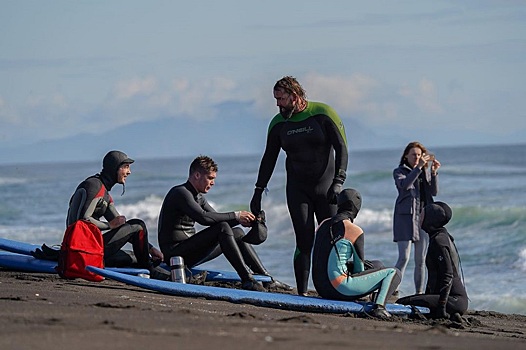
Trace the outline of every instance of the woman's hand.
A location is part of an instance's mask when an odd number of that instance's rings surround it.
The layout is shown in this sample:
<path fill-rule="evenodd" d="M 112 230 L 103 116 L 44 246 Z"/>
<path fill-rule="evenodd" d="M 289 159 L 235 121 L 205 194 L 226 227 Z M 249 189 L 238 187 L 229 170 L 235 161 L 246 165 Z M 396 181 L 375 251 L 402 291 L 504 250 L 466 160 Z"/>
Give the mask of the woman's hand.
<path fill-rule="evenodd" d="M 426 154 L 422 154 L 417 165 L 420 169 L 424 168 L 429 161 L 430 161 L 431 157 L 430 155 Z"/>
<path fill-rule="evenodd" d="M 440 168 L 441 164 L 437 159 L 434 159 L 431 166 L 431 171 L 433 175 L 436 175 L 439 168 Z"/>

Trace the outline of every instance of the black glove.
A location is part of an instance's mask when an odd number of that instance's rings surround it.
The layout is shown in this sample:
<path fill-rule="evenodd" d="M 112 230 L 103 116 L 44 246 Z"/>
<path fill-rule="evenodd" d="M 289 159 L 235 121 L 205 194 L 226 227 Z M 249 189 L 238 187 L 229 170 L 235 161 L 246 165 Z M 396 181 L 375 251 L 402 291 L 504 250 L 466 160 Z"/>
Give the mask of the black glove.
<path fill-rule="evenodd" d="M 264 242 L 267 238 L 267 234 L 266 219 L 265 212 L 262 210 L 257 216 L 251 228 L 248 232 L 242 239 L 244 242 L 255 245 L 258 245 Z"/>
<path fill-rule="evenodd" d="M 39 259 L 54 261 L 58 261 L 59 259 L 60 250 L 49 247 L 45 244 L 44 244 L 40 247 L 42 248 L 37 248 L 36 250 L 31 252 L 31 255 L 36 258 Z"/>
<path fill-rule="evenodd" d="M 327 195 L 327 199 L 330 205 L 331 204 L 337 204 L 337 198 L 338 194 L 342 191 L 343 183 L 340 179 L 335 178 L 332 183 L 332 184 L 328 190 Z"/>
<path fill-rule="evenodd" d="M 250 202 L 250 209 L 253 214 L 257 216 L 261 211 L 261 206 L 262 194 L 264 189 L 259 187 L 255 187 L 254 194 Z"/>
<path fill-rule="evenodd" d="M 449 319 L 450 315 L 446 312 L 446 306 L 445 304 L 443 305 L 439 305 L 438 309 L 436 310 L 435 317 L 438 319 Z"/>

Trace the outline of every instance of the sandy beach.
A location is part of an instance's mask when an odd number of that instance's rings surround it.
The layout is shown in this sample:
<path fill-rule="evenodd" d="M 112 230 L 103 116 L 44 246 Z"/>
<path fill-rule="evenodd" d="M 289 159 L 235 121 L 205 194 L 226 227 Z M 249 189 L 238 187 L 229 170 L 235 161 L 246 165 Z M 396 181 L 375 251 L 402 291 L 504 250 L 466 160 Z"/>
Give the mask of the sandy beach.
<path fill-rule="evenodd" d="M 6 271 L 0 269 L 0 349 L 7 349 L 92 349 L 104 348 L 119 349 L 152 348 L 189 349 L 335 349 L 339 348 L 392 349 L 526 349 L 526 316 L 504 314 L 488 311 L 469 311 L 462 324 L 449 321 L 414 320 L 395 317 L 388 321 L 357 317 L 352 315 L 309 313 L 266 308 L 220 301 L 169 296 L 108 280 L 98 283 L 79 280 L 64 280 L 55 275 Z"/>

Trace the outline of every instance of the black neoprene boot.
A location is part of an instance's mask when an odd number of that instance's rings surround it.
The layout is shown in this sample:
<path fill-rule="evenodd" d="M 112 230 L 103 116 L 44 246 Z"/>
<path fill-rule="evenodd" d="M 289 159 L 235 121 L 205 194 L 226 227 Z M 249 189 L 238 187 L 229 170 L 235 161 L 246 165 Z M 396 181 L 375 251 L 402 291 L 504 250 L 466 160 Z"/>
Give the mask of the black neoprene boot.
<path fill-rule="evenodd" d="M 250 279 L 242 281 L 242 289 L 247 290 L 258 291 L 262 292 L 266 292 L 266 290 L 261 283 L 252 278 L 250 278 Z"/>
<path fill-rule="evenodd" d="M 386 310 L 384 306 L 379 304 L 375 304 L 370 312 L 367 312 L 368 315 L 376 318 L 383 319 L 387 319 L 392 317 L 392 315 Z"/>

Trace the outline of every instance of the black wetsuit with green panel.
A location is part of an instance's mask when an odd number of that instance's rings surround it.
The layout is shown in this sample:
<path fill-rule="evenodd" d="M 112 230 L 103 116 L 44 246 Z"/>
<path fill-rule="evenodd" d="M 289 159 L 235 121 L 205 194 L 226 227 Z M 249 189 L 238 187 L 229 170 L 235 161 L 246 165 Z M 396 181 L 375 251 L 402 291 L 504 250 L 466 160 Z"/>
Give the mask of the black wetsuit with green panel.
<path fill-rule="evenodd" d="M 296 281 L 299 295 L 307 291 L 311 263 L 310 258 L 314 242 L 315 228 L 314 214 L 318 222 L 331 217 L 336 214 L 337 206 L 329 203 L 327 193 L 334 179 L 345 182 L 348 159 L 347 142 L 343 123 L 335 111 L 329 106 L 323 103 L 309 101 L 305 110 L 291 116 L 288 120 L 279 113 L 274 117 L 269 125 L 266 148 L 260 164 L 256 187 L 266 188 L 274 170 L 281 148 L 286 152 L 286 159 L 287 185 L 286 189 L 287 203 L 296 237 L 296 250 L 294 256 L 294 268 Z"/>

